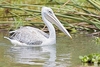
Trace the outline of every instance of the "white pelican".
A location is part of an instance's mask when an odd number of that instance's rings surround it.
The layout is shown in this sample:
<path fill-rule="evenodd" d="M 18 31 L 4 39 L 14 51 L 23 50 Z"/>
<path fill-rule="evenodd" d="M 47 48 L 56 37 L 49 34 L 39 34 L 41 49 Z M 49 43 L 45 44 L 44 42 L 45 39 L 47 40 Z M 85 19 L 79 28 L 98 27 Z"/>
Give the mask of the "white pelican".
<path fill-rule="evenodd" d="M 41 30 L 39 30 L 39 29 L 27 26 L 25 27 L 21 27 L 18 29 L 14 31 L 9 32 L 11 35 L 8 37 L 3 37 L 6 38 L 11 41 L 12 44 L 17 45 L 30 45 L 28 46 L 35 45 L 49 45 L 57 43 L 56 42 L 56 36 L 55 29 L 52 24 L 53 23 L 63 32 L 71 38 L 71 36 L 68 32 L 60 22 L 55 15 L 52 9 L 47 7 L 42 7 L 42 12 L 41 10 L 42 18 L 45 24 L 48 28 L 49 34 L 46 33 Z"/>

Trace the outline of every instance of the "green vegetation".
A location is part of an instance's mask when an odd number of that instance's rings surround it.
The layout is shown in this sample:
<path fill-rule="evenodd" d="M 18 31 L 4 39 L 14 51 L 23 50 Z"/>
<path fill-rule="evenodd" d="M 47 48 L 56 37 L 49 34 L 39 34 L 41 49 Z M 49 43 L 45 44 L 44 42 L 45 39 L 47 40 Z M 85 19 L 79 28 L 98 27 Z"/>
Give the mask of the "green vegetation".
<path fill-rule="evenodd" d="M 44 5 L 45 6 L 49 7 L 53 9 L 56 15 L 63 24 L 67 29 L 71 30 L 72 33 L 76 33 L 78 29 L 79 30 L 80 30 L 84 31 L 82 30 L 89 31 L 96 32 L 100 30 L 100 0 L 66 0 L 68 1 L 64 0 L 0 0 L 0 29 L 1 29 L 7 28 L 7 30 L 15 29 L 21 26 L 28 25 L 33 26 L 39 28 L 43 28 L 44 25 L 42 20 L 41 17 L 41 9 Z M 91 55 L 84 56 L 80 56 L 81 61 L 84 63 L 100 63 L 100 54 L 89 54 Z M 100 38 L 98 37 L 95 39 L 97 44 L 99 44 L 100 42 Z"/>
<path fill-rule="evenodd" d="M 93 54 L 83 56 L 79 56 L 79 57 L 83 63 L 93 63 L 100 64 L 100 54 L 95 53 Z"/>
<path fill-rule="evenodd" d="M 9 21 L 9 24 L 11 20 L 11 23 L 15 24 L 16 28 L 23 25 L 27 25 L 28 23 L 28 25 L 35 24 L 43 22 L 41 19 L 41 13 L 40 15 L 41 8 L 42 6 L 46 6 L 51 7 L 54 11 L 55 13 L 63 24 L 64 24 L 65 27 L 73 31 L 72 32 L 74 31 L 74 34 L 76 29 L 88 30 L 86 31 L 91 30 L 99 30 L 100 28 L 100 6 L 99 8 L 100 4 L 100 1 L 98 0 L 66 0 L 68 1 L 64 0 L 61 1 L 57 0 L 42 0 L 44 1 L 39 0 L 33 1 L 35 0 L 27 0 L 29 1 L 24 0 L 20 0 L 14 1 L 16 0 L 0 0 L 0 21 L 1 21 L 0 23 L 4 23 L 5 21 Z"/>

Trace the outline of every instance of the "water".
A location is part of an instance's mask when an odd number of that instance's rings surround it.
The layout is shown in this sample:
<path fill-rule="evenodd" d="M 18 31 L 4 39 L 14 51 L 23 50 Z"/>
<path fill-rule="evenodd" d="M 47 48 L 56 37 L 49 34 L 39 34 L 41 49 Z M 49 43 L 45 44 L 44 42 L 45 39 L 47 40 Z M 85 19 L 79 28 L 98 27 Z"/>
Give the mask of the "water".
<path fill-rule="evenodd" d="M 18 47 L 14 46 L 7 40 L 2 37 L 6 34 L 2 33 L 0 35 L 0 67 L 80 67 L 84 66 L 85 67 L 81 62 L 79 58 L 80 55 L 85 55 L 93 53 L 100 53 L 100 45 L 97 45 L 95 42 L 93 37 L 88 37 L 82 34 L 76 34 L 72 36 L 74 38 L 72 39 L 71 39 L 66 36 L 58 36 L 57 39 L 57 44 L 52 46 L 36 47 Z M 99 67 L 98 65 L 97 67 Z"/>

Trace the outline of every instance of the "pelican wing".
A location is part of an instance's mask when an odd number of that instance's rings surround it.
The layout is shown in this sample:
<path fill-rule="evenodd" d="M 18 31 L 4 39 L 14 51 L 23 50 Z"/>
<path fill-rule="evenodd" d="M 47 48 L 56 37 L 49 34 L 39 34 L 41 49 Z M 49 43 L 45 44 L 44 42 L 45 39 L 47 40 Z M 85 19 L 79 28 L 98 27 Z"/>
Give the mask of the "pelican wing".
<path fill-rule="evenodd" d="M 19 41 L 19 42 L 28 44 L 29 45 L 37 45 L 42 44 L 43 41 L 48 38 L 48 34 L 36 28 L 30 27 L 26 26 L 28 27 L 21 27 L 20 29 L 10 32 L 10 34 L 11 34 L 9 38 L 15 40 Z"/>

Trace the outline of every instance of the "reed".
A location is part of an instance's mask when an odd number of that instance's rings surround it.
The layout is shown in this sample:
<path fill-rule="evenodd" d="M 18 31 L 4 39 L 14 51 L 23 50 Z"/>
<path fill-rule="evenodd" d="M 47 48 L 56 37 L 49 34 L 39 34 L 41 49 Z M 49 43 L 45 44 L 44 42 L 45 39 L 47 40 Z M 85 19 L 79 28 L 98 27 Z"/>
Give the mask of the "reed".
<path fill-rule="evenodd" d="M 90 24 L 88 25 L 93 25 L 98 29 L 100 29 L 100 6 L 99 8 L 100 4 L 100 1 L 98 0 L 99 1 L 95 0 L 81 0 L 83 1 L 77 0 L 71 0 L 65 1 L 67 0 L 59 1 L 51 1 L 53 0 L 49 1 L 45 0 L 42 1 L 38 0 L 37 1 L 29 0 L 27 3 L 26 0 L 16 0 L 18 1 L 10 0 L 1 0 L 0 5 L 0 21 L 9 21 L 9 17 L 10 19 L 12 18 L 15 24 L 18 24 L 14 26 L 16 26 L 16 28 L 22 25 L 24 25 L 23 21 L 27 21 L 26 18 L 30 18 L 32 19 L 28 21 L 33 22 L 33 18 L 34 19 L 38 18 L 37 22 L 35 19 L 35 24 L 36 22 L 40 23 L 42 22 L 40 14 L 41 8 L 41 7 L 45 5 L 46 6 L 51 7 L 54 11 L 56 15 L 62 22 L 64 22 L 65 27 L 67 25 L 68 27 L 68 24 L 78 23 L 84 22 Z M 39 21 L 41 22 L 38 22 Z"/>

